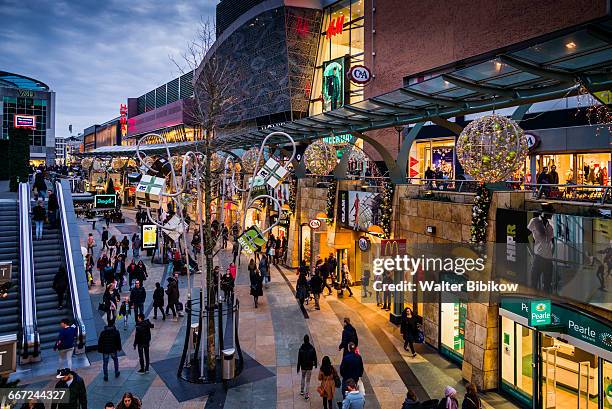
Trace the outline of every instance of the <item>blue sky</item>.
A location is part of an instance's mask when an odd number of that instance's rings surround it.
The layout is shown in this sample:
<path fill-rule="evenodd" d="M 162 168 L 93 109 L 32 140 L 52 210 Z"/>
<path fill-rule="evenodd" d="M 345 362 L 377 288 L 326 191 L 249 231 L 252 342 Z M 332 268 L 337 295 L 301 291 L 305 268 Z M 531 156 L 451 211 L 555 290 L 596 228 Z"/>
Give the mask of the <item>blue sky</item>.
<path fill-rule="evenodd" d="M 68 136 L 68 124 L 73 124 L 73 133 L 82 132 L 85 127 L 111 119 L 119 115 L 119 105 L 130 97 L 137 97 L 181 74 L 169 58 L 174 55 L 180 62 L 180 54 L 195 35 L 201 18 L 213 18 L 217 0 L 78 0 L 74 1 L 54 0 L 0 0 L 0 69 L 32 77 L 49 85 L 56 93 L 56 136 Z"/>

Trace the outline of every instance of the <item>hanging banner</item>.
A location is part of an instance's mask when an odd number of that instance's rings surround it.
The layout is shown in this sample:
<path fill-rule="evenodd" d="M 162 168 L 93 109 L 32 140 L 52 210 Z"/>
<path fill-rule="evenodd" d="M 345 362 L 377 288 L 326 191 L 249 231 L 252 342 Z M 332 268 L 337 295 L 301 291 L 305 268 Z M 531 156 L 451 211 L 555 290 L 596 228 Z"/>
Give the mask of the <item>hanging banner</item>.
<path fill-rule="evenodd" d="M 252 226 L 245 230 L 242 235 L 238 237 L 238 242 L 240 245 L 244 254 L 249 255 L 253 254 L 255 252 L 259 252 L 265 244 L 266 242 L 261 232 L 257 226 Z"/>

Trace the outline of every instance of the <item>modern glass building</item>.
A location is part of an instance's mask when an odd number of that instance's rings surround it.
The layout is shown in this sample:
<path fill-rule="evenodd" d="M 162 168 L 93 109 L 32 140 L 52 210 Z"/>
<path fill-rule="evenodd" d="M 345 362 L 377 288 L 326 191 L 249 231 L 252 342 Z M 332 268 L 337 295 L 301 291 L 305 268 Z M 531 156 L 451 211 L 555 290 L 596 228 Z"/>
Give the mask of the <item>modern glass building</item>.
<path fill-rule="evenodd" d="M 0 131 L 0 138 L 8 140 L 9 130 L 15 126 L 15 115 L 34 117 L 35 126 L 30 132 L 30 159 L 33 164 L 44 163 L 53 164 L 55 157 L 55 92 L 51 91 L 49 86 L 38 80 L 21 75 L 0 71 L 0 112 L 2 119 L 2 127 Z"/>

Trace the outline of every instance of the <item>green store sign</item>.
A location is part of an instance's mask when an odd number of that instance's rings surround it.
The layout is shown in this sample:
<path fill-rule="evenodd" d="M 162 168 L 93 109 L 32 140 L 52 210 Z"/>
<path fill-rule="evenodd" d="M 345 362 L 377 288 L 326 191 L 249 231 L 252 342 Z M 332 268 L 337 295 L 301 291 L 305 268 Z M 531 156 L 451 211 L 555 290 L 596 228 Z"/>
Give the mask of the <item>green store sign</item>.
<path fill-rule="evenodd" d="M 551 332 L 561 332 L 567 335 L 612 353 L 612 327 L 599 320 L 592 317 L 586 314 L 557 304 L 550 303 L 550 300 L 542 301 L 528 299 L 515 297 L 506 297 L 501 300 L 500 308 L 520 316 L 526 319 L 530 326 L 535 327 L 541 327 L 547 325 L 551 325 L 555 327 Z M 533 307 L 536 312 L 536 318 L 532 317 Z M 551 322 L 545 323 L 547 314 Z M 545 304 L 538 309 L 539 304 Z M 546 327 L 541 329 L 546 332 Z M 540 322 L 535 325 L 534 322 Z"/>

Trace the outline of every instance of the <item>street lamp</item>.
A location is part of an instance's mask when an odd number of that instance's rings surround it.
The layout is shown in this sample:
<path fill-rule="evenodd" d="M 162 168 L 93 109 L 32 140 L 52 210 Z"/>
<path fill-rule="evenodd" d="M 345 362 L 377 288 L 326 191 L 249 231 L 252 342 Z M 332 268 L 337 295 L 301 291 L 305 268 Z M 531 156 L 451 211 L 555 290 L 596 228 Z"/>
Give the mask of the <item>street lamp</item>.
<path fill-rule="evenodd" d="M 403 131 L 404 127 L 402 126 L 394 126 L 394 128 L 398 134 L 397 146 L 398 154 L 401 148 L 401 132 Z"/>

